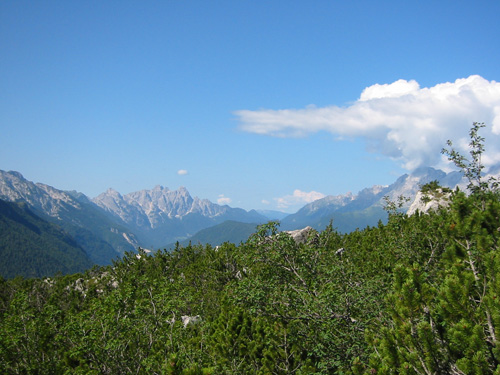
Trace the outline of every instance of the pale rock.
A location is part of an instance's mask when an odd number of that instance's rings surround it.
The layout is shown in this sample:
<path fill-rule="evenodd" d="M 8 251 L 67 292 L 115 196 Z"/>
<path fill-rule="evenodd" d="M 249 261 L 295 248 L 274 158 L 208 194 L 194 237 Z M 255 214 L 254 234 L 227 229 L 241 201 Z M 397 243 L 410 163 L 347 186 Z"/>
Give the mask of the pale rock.
<path fill-rule="evenodd" d="M 420 191 L 417 193 L 413 202 L 407 211 L 407 215 L 410 216 L 414 214 L 418 211 L 421 213 L 427 213 L 430 211 L 436 211 L 442 208 L 445 208 L 449 206 L 451 201 L 450 199 L 451 195 L 451 192 L 445 192 L 441 189 L 437 189 L 437 191 L 433 192 L 423 193 Z"/>
<path fill-rule="evenodd" d="M 316 231 L 311 227 L 309 226 L 305 227 L 306 228 L 290 231 L 285 231 L 285 233 L 287 233 L 293 238 L 296 243 L 300 243 L 304 244 L 307 243 L 311 233 L 316 233 Z"/>
<path fill-rule="evenodd" d="M 181 318 L 184 328 L 185 328 L 189 325 L 194 325 L 202 321 L 200 315 L 192 316 L 188 316 L 182 315 Z"/>

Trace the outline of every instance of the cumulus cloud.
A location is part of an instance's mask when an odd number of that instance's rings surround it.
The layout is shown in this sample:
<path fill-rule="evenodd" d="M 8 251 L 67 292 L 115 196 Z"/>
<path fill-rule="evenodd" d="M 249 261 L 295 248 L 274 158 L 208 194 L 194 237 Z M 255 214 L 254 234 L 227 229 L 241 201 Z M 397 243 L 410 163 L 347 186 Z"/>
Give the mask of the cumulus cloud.
<path fill-rule="evenodd" d="M 231 198 L 227 197 L 224 196 L 224 194 L 220 194 L 218 197 L 217 201 L 219 205 L 227 205 L 231 203 L 232 202 Z"/>
<path fill-rule="evenodd" d="M 314 191 L 306 192 L 296 189 L 292 195 L 288 195 L 278 198 L 274 198 L 277 203 L 278 208 L 282 209 L 286 209 L 290 207 L 290 206 L 303 205 L 325 197 L 325 195 L 319 192 Z"/>
<path fill-rule="evenodd" d="M 401 79 L 391 84 L 376 84 L 364 89 L 360 97 L 359 101 L 365 101 L 373 99 L 388 98 L 393 98 L 400 97 L 406 95 L 410 95 L 414 92 L 419 90 L 419 84 L 414 80 L 408 81 Z"/>
<path fill-rule="evenodd" d="M 177 174 L 180 175 L 187 175 L 188 173 L 188 171 L 183 169 L 181 169 L 177 171 Z"/>
<path fill-rule="evenodd" d="M 368 151 L 382 154 L 400 162 L 405 168 L 412 170 L 420 166 L 435 166 L 442 167 L 446 164 L 439 152 L 450 138 L 460 151 L 467 155 L 468 132 L 473 122 L 484 122 L 487 126 L 480 134 L 486 138 L 486 153 L 484 161 L 486 165 L 500 163 L 500 82 L 489 81 L 477 75 L 452 82 L 442 83 L 429 88 L 421 87 L 415 80 L 407 81 L 402 79 L 390 84 L 375 84 L 364 89 L 358 100 L 346 107 L 333 106 L 323 107 L 308 106 L 302 109 L 256 110 L 242 110 L 234 112 L 238 117 L 241 129 L 248 132 L 279 137 L 300 137 L 320 131 L 327 131 L 339 137 L 364 137 L 367 141 Z M 465 146 L 461 150 L 459 145 Z"/>

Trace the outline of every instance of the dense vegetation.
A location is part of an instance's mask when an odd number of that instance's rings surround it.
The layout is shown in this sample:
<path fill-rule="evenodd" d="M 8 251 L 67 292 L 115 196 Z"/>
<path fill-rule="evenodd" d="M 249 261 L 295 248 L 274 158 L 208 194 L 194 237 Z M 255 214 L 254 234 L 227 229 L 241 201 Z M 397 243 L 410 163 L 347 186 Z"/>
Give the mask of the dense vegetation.
<path fill-rule="evenodd" d="M 451 204 L 447 209 L 408 217 L 397 210 L 397 203 L 388 204 L 389 222 L 346 234 L 338 233 L 331 224 L 322 233 L 312 233 L 306 243 L 297 243 L 286 233 L 278 233 L 277 223 L 264 224 L 247 241 L 237 246 L 228 242 L 216 248 L 206 245 L 178 247 L 171 252 L 128 254 L 111 266 L 92 269 L 84 273 L 47 279 L 16 279 L 0 282 L 0 369 L 13 374 L 382 374 L 483 374 L 500 373 L 500 242 L 500 199 L 494 182 L 483 182 L 479 173 L 469 175 L 471 196 L 457 190 L 452 193 Z M 460 159 L 471 171 L 479 168 L 479 159 L 470 162 Z M 424 190 L 439 188 L 430 184 Z"/>
<path fill-rule="evenodd" d="M 64 274 L 81 272 L 91 267 L 93 263 L 82 248 L 66 233 L 56 226 L 40 218 L 27 208 L 26 204 L 0 201 L 0 275 L 6 278 L 10 278 L 20 275 L 26 277 L 42 277 L 60 272 Z"/>

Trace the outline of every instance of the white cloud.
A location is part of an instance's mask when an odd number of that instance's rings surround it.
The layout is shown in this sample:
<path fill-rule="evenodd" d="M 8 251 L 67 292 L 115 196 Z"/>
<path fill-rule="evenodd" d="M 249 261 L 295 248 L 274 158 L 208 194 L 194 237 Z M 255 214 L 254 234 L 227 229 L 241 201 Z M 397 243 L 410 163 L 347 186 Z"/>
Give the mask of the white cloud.
<path fill-rule="evenodd" d="M 177 174 L 180 175 L 187 175 L 188 173 L 188 171 L 183 169 L 181 169 L 177 171 Z"/>
<path fill-rule="evenodd" d="M 232 201 L 232 199 L 228 197 L 225 197 L 224 194 L 220 194 L 218 197 L 217 202 L 219 205 L 227 205 L 231 203 Z"/>
<path fill-rule="evenodd" d="M 371 86 L 364 89 L 360 97 L 359 101 L 365 101 L 373 99 L 399 97 L 406 95 L 410 95 L 415 92 L 419 90 L 419 84 L 414 80 L 408 81 L 401 79 L 391 84 L 376 84 Z"/>
<path fill-rule="evenodd" d="M 286 209 L 290 207 L 290 206 L 303 205 L 325 197 L 325 195 L 319 192 L 314 191 L 306 192 L 296 189 L 292 195 L 288 195 L 278 198 L 273 198 L 277 203 L 278 208 L 282 209 Z"/>
<path fill-rule="evenodd" d="M 242 110 L 234 112 L 239 118 L 241 129 L 248 132 L 279 137 L 299 137 L 320 131 L 328 131 L 339 137 L 366 137 L 369 151 L 379 153 L 401 162 L 403 166 L 410 170 L 420 166 L 443 166 L 440 151 L 449 138 L 457 146 L 468 143 L 468 132 L 474 121 L 483 122 L 488 126 L 480 132 L 486 139 L 486 148 L 485 163 L 500 163 L 500 82 L 490 81 L 476 75 L 468 77 L 422 89 L 416 81 L 399 80 L 390 84 L 376 84 L 364 89 L 358 100 L 346 107 L 331 106 L 320 108 L 311 106 L 301 109 L 261 110 Z M 462 152 L 468 154 L 468 150 L 462 148 Z"/>
<path fill-rule="evenodd" d="M 271 203 L 267 200 L 264 199 L 262 200 L 261 201 L 262 204 L 268 205 Z"/>

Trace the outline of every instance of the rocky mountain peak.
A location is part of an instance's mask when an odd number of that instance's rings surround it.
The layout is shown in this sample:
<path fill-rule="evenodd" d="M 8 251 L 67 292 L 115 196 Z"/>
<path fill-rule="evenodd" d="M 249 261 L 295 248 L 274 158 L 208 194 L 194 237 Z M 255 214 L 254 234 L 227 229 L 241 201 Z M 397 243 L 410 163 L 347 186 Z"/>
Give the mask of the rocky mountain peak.
<path fill-rule="evenodd" d="M 147 246 L 161 246 L 180 238 L 185 238 L 192 230 L 196 231 L 229 219 L 245 222 L 262 222 L 266 219 L 255 212 L 250 214 L 244 210 L 215 204 L 206 199 L 193 198 L 184 186 L 176 190 L 171 190 L 158 184 L 153 189 L 136 191 L 123 196 L 109 190 L 95 198 L 93 202 L 112 215 L 120 219 L 127 225 L 131 225 L 140 236 L 148 241 Z"/>
<path fill-rule="evenodd" d="M 177 190 L 171 190 L 158 184 L 152 190 L 142 190 L 130 193 L 122 196 L 117 192 L 113 190 L 109 190 L 95 198 L 93 201 L 102 208 L 116 216 L 120 217 L 125 223 L 133 223 L 138 227 L 143 229 L 147 228 L 154 229 L 159 228 L 166 224 L 169 220 L 176 219 L 181 219 L 190 214 L 199 214 L 208 218 L 212 218 L 224 212 L 228 209 L 215 204 L 206 199 L 202 200 L 197 197 L 193 198 L 185 187 L 181 187 Z"/>
<path fill-rule="evenodd" d="M 122 197 L 122 195 L 116 190 L 112 188 L 108 188 L 104 194 L 110 196 L 118 197 Z"/>
<path fill-rule="evenodd" d="M 125 195 L 125 200 L 130 204 L 137 205 L 152 219 L 159 215 L 165 215 L 169 217 L 185 216 L 190 210 L 194 199 L 189 194 L 186 189 L 182 190 L 182 189 L 172 191 L 159 185 L 151 190 L 143 190 Z"/>
<path fill-rule="evenodd" d="M 25 202 L 34 208 L 43 212 L 53 217 L 59 217 L 61 210 L 66 210 L 66 206 L 71 206 L 77 208 L 80 206 L 79 202 L 69 194 L 45 184 L 39 183 L 34 183 L 25 179 L 21 173 L 12 171 L 6 172 L 0 170 L 0 198 L 8 201 Z"/>
<path fill-rule="evenodd" d="M 6 175 L 11 175 L 11 176 L 21 180 L 24 180 L 24 176 L 20 173 L 16 171 L 11 171 L 5 172 L 1 171 Z"/>
<path fill-rule="evenodd" d="M 350 202 L 356 197 L 350 192 L 340 195 L 332 196 L 334 195 L 329 195 L 323 198 L 314 201 L 308 204 L 298 211 L 302 211 L 311 213 L 316 212 L 322 209 L 326 206 L 334 207 L 339 208 L 345 206 Z"/>

